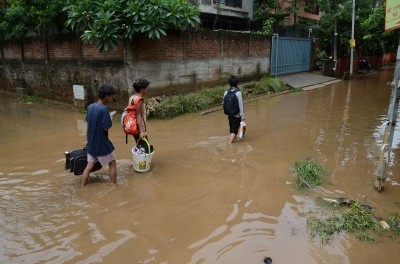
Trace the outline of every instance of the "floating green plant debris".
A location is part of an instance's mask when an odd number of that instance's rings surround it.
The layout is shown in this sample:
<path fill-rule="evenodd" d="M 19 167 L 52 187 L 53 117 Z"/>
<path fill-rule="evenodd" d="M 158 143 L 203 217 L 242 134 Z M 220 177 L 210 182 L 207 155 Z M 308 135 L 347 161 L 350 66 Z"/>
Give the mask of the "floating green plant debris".
<path fill-rule="evenodd" d="M 329 200 L 335 201 L 332 199 L 325 199 L 319 198 L 315 201 L 320 205 L 323 212 L 327 212 L 327 209 L 331 209 L 328 214 L 324 214 L 320 218 L 313 215 L 309 216 L 307 220 L 307 227 L 310 234 L 313 238 L 317 236 L 322 244 L 327 244 L 335 234 L 338 234 L 344 231 L 354 235 L 356 239 L 373 243 L 379 242 L 376 237 L 384 233 L 389 235 L 395 242 L 399 243 L 400 233 L 400 214 L 395 214 L 389 217 L 388 221 L 381 220 L 374 216 L 373 211 L 367 206 L 361 204 L 356 201 L 353 201 L 341 210 L 337 205 L 347 205 L 339 202 L 330 202 Z"/>
<path fill-rule="evenodd" d="M 297 187 L 300 189 L 312 189 L 317 186 L 321 185 L 325 180 L 326 175 L 328 174 L 328 170 L 325 167 L 310 159 L 307 159 L 302 161 L 296 161 L 294 165 L 294 170 L 298 179 L 297 182 Z"/>

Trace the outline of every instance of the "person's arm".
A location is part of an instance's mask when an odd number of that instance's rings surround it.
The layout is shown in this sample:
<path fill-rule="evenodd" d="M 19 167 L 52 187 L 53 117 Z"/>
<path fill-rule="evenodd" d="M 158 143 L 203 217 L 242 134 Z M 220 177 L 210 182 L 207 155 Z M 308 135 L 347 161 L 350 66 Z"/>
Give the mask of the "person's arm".
<path fill-rule="evenodd" d="M 133 104 L 134 96 L 132 95 L 128 100 L 128 104 L 127 105 Z"/>
<path fill-rule="evenodd" d="M 106 132 L 107 131 L 112 127 L 112 121 L 109 111 L 108 113 L 108 108 L 104 108 L 102 111 L 103 118 L 102 123 L 103 128 Z"/>
<path fill-rule="evenodd" d="M 227 91 L 225 91 L 222 99 L 222 106 L 224 103 L 224 99 L 227 93 Z"/>
<path fill-rule="evenodd" d="M 236 94 L 237 98 L 238 98 L 239 108 L 240 112 L 239 110 L 239 114 L 242 120 L 244 120 L 245 113 L 244 112 L 244 108 L 242 94 L 239 90 Z"/>
<path fill-rule="evenodd" d="M 144 119 L 145 111 L 145 107 L 143 99 L 141 99 L 136 106 L 137 119 L 138 127 L 139 125 L 140 137 L 142 138 L 146 136 L 146 125 Z"/>

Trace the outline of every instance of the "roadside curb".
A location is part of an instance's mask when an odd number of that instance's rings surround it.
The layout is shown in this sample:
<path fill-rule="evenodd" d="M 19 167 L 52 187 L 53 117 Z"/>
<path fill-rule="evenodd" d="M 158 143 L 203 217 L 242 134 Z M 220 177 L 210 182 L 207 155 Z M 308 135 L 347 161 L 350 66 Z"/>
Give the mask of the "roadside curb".
<path fill-rule="evenodd" d="M 245 103 L 248 103 L 266 99 L 278 96 L 289 93 L 295 92 L 295 90 L 291 88 L 292 89 L 288 90 L 282 92 L 257 96 L 244 100 Z M 303 92 L 304 91 L 308 91 L 338 83 L 344 81 L 341 79 L 336 79 L 334 80 L 317 84 L 301 88 Z M 200 115 L 205 115 L 223 110 L 222 106 L 215 106 L 201 112 L 200 111 Z"/>
<path fill-rule="evenodd" d="M 334 80 L 323 83 L 318 84 L 305 87 L 302 88 L 303 91 L 309 91 L 315 89 L 324 87 L 330 85 L 335 84 L 341 82 L 343 82 L 343 80 L 339 79 L 335 80 Z"/>

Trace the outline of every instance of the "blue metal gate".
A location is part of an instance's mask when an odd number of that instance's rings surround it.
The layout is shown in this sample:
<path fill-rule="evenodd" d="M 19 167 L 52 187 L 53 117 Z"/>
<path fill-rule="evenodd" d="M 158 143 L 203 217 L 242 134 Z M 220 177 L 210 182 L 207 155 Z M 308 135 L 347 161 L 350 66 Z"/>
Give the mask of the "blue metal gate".
<path fill-rule="evenodd" d="M 298 72 L 309 71 L 310 67 L 311 57 L 311 39 L 305 38 L 297 38 L 279 37 L 276 33 L 272 37 L 272 42 L 270 70 L 270 74 L 274 76 L 281 74 L 291 73 Z"/>

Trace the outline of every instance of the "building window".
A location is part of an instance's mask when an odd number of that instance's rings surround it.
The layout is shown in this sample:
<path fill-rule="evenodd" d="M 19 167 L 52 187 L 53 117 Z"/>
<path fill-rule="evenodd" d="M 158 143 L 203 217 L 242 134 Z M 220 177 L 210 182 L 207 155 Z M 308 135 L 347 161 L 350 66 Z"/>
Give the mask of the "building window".
<path fill-rule="evenodd" d="M 242 0 L 214 0 L 214 3 L 217 4 L 224 5 L 226 6 L 238 8 L 242 8 Z"/>

